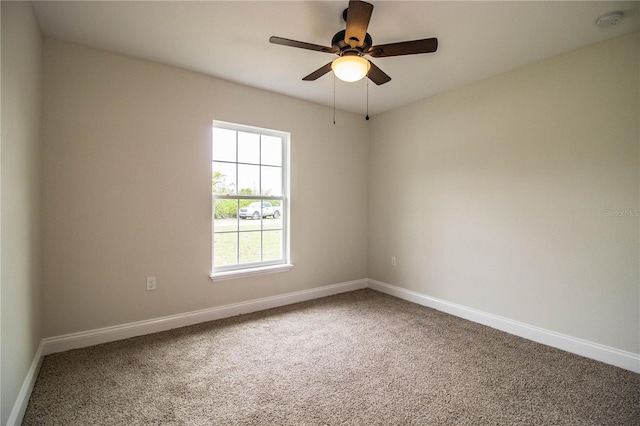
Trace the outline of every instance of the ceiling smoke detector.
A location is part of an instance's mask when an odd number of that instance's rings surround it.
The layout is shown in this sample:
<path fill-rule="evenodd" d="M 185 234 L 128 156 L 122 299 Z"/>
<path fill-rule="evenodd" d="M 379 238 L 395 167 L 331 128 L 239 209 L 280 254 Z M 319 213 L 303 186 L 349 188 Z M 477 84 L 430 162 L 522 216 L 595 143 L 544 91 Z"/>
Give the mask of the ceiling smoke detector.
<path fill-rule="evenodd" d="M 617 25 L 618 23 L 622 21 L 623 16 L 623 12 L 612 12 L 603 15 L 599 17 L 596 21 L 596 25 L 601 28 L 605 28 Z"/>

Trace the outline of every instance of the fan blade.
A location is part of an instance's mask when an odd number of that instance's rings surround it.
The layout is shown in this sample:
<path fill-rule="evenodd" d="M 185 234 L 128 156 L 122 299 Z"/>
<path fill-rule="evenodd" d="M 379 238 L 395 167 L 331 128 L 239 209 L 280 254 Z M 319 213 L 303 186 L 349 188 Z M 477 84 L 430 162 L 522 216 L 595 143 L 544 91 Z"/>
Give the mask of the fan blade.
<path fill-rule="evenodd" d="M 345 42 L 353 48 L 362 46 L 365 41 L 367 30 L 373 9 L 373 5 L 364 1 L 352 0 L 348 4 L 345 38 Z"/>
<path fill-rule="evenodd" d="M 401 42 L 375 46 L 371 47 L 368 52 L 369 55 L 376 58 L 427 53 L 431 53 L 436 51 L 438 46 L 438 42 L 437 38 L 428 38 L 430 39 L 425 39 Z"/>
<path fill-rule="evenodd" d="M 313 81 L 326 74 L 332 71 L 332 62 L 330 62 L 327 64 L 315 71 L 303 78 L 302 80 L 307 81 Z"/>
<path fill-rule="evenodd" d="M 297 41 L 275 36 L 270 36 L 269 41 L 271 43 L 286 46 L 300 48 L 309 50 L 318 51 L 329 53 L 339 53 L 335 49 L 331 47 L 327 47 L 310 43 L 303 42 Z"/>
<path fill-rule="evenodd" d="M 381 85 L 391 80 L 391 78 L 373 63 L 369 60 L 370 68 L 367 77 L 377 85 Z"/>

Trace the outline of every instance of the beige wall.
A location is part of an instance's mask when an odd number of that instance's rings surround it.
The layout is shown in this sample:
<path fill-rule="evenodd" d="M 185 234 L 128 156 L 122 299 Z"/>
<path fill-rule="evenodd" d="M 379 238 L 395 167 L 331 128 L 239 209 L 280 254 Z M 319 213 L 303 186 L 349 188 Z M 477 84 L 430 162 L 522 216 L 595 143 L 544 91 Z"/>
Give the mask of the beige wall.
<path fill-rule="evenodd" d="M 380 115 L 372 121 L 369 202 L 369 277 L 378 280 L 490 313 L 623 350 L 640 354 L 639 223 L 639 32 L 582 49 Z M 397 267 L 390 266 L 390 256 L 397 256 Z"/>
<path fill-rule="evenodd" d="M 339 112 L 335 127 L 332 123 L 332 109 L 175 68 L 46 39 L 43 115 L 44 155 L 43 173 L 44 323 L 46 337 L 159 317 L 354 280 L 366 278 L 368 129 L 363 116 Z M 217 282 L 209 280 L 211 256 L 211 159 L 210 147 L 211 123 L 214 119 L 291 132 L 292 262 L 296 267 L 290 272 Z M 156 275 L 158 291 L 145 291 L 145 277 Z"/>
<path fill-rule="evenodd" d="M 0 175 L 1 197 L 0 230 L 1 239 L 0 284 L 1 301 L 0 306 L 1 340 L 0 389 L 1 403 L 0 424 L 6 424 L 17 396 L 42 338 L 41 327 L 40 186 L 40 117 L 41 95 L 41 60 L 42 42 L 30 3 L 1 2 L 1 63 L 1 171 Z"/>

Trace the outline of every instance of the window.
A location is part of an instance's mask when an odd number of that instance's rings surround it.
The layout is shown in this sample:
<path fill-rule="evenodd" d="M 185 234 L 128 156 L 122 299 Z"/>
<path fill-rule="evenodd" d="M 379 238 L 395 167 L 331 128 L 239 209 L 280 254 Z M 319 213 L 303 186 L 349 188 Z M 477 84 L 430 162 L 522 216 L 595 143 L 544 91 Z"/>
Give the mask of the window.
<path fill-rule="evenodd" d="M 212 132 L 212 217 L 213 227 L 212 250 L 212 278 L 227 278 L 245 274 L 269 272 L 290 269 L 288 243 L 289 239 L 288 156 L 289 137 L 288 133 L 214 121 Z"/>

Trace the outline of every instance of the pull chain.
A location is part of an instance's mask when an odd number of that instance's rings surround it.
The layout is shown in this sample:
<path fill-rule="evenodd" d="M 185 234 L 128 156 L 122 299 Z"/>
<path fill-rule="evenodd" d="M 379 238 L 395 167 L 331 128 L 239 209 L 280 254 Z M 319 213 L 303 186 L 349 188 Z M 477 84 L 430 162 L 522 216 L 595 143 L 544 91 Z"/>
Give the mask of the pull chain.
<path fill-rule="evenodd" d="M 368 121 L 370 119 L 369 114 L 369 79 L 366 77 L 365 76 L 366 80 L 366 115 L 365 119 Z"/>
<path fill-rule="evenodd" d="M 333 123 L 335 126 L 336 122 L 336 77 L 334 72 L 333 75 L 333 119 Z"/>

